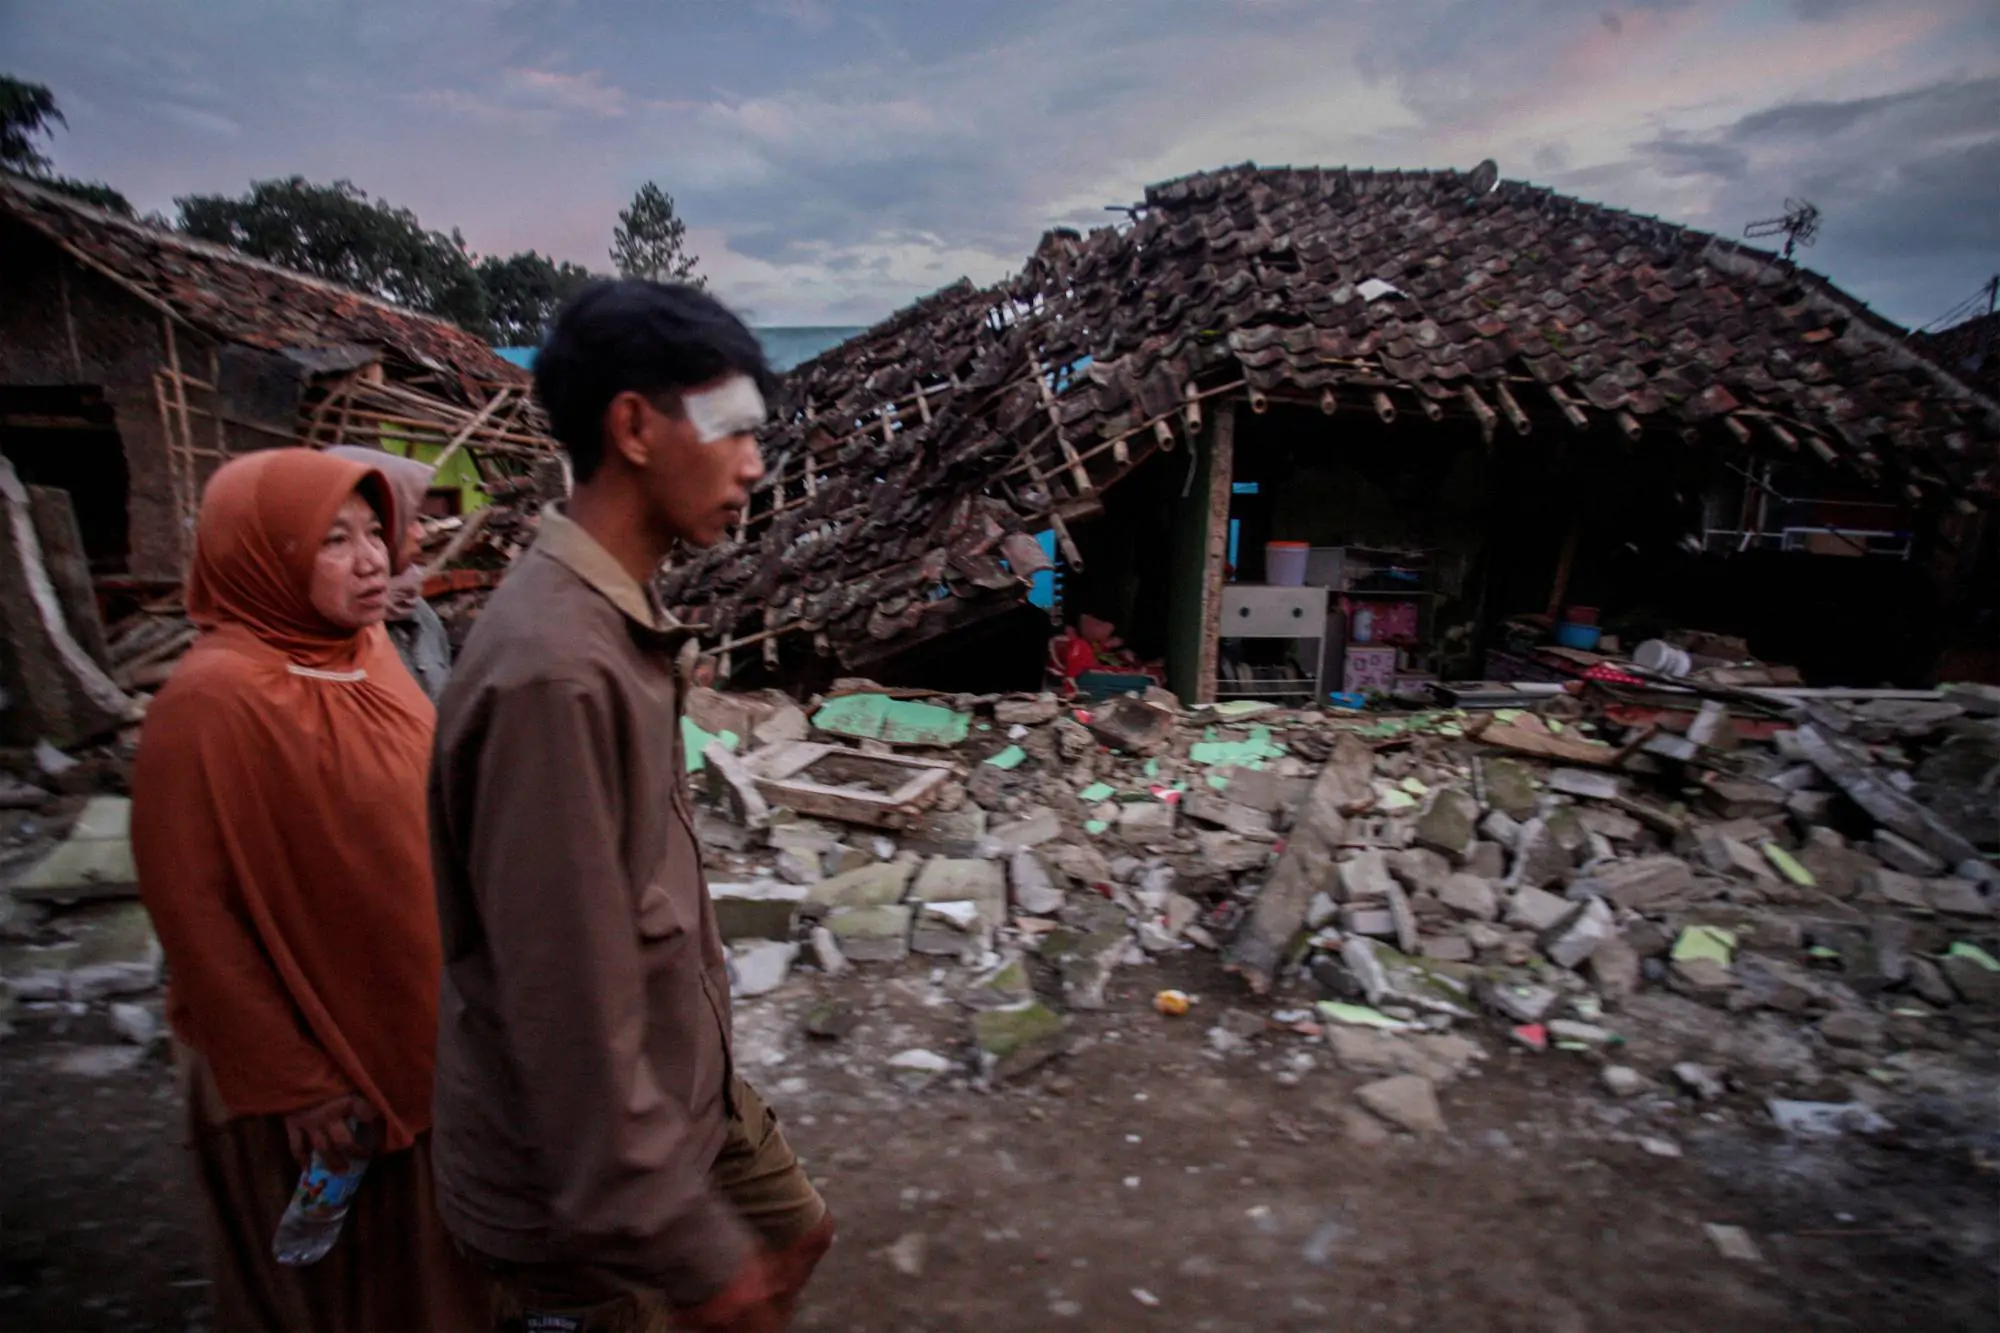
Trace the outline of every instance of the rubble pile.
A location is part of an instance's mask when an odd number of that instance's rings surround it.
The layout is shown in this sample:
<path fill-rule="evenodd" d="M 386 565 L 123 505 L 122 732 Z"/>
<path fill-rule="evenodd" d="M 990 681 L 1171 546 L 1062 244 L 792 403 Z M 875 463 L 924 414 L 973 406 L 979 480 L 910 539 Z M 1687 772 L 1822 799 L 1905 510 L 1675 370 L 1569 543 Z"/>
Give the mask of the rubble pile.
<path fill-rule="evenodd" d="M 1114 981 L 1153 993 L 1160 1022 L 1197 1022 L 1216 1060 L 1301 1043 L 1366 1081 L 1347 1110 L 1354 1135 L 1443 1130 L 1436 1092 L 1509 1044 L 1528 1058 L 1584 1060 L 1608 1100 L 1683 1097 L 1708 1106 L 1743 1094 L 1788 1133 L 1821 1134 L 1890 1124 L 1900 1093 L 1945 1087 L 2000 1046 L 1999 695 L 1972 687 L 1913 699 L 1810 700 L 1781 723 L 1707 706 L 1664 724 L 1582 717 L 1569 696 L 1540 710 L 1335 713 L 1241 703 L 1185 710 L 1161 691 L 1085 705 L 1042 696 L 939 696 L 845 681 L 807 707 L 784 696 L 691 691 L 681 733 L 715 905 L 739 996 L 777 992 L 799 970 L 866 976 L 922 966 L 965 1010 L 961 1050 L 898 1052 L 883 1075 L 912 1089 L 949 1077 L 1002 1082 L 1063 1052 L 1075 1014 L 1109 1008 Z M 44 746 L 0 776 L 0 1025 L 38 1020 L 143 1047 L 159 1040 L 159 948 L 136 901 L 122 787 L 129 745 L 76 759 Z M 836 1041 L 854 1022 L 834 1004 L 808 1017 L 807 1035 Z"/>
<path fill-rule="evenodd" d="M 795 965 L 834 973 L 916 962 L 957 968 L 953 989 L 969 1013 L 961 1072 L 991 1080 L 1019 1075 L 1063 1050 L 1069 1014 L 1106 1008 L 1113 979 L 1184 955 L 1208 954 L 1237 977 L 1194 997 L 1163 988 L 1158 1010 L 1202 1023 L 1219 1059 L 1269 1039 L 1325 1042 L 1339 1065 L 1373 1080 L 1357 1094 L 1364 1120 L 1422 1134 L 1442 1128 L 1434 1090 L 1467 1072 L 1498 1042 L 1589 1061 L 1608 1096 L 1759 1094 L 1779 1124 L 1865 1126 L 1901 1087 L 1925 1084 L 1936 1061 L 1995 1047 L 2000 1029 L 2000 878 L 1988 859 L 2000 840 L 2000 697 L 1975 689 L 1914 699 L 1812 701 L 1775 726 L 1760 708 L 1689 707 L 1679 726 L 1579 718 L 1572 697 L 1542 711 L 1344 714 L 1235 703 L 1186 711 L 1161 691 L 1081 706 L 1048 696 L 893 696 L 862 681 L 807 710 L 781 697 L 696 693 L 687 726 L 705 772 L 702 829 L 716 904 L 743 994 L 774 990 Z"/>

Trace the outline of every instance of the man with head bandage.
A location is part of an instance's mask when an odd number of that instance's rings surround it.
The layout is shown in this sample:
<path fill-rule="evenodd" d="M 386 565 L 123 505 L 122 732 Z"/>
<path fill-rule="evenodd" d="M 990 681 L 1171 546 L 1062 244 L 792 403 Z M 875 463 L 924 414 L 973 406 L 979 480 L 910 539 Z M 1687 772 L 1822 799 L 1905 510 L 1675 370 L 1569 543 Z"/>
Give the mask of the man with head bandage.
<path fill-rule="evenodd" d="M 675 662 L 690 633 L 658 604 L 652 578 L 675 545 L 712 546 L 739 523 L 763 470 L 757 442 L 770 375 L 754 335 L 715 299 L 691 287 L 622 280 L 589 286 L 566 306 L 535 363 L 537 393 L 576 476 L 572 499 L 545 512 L 539 536 L 477 621 L 441 703 L 430 806 L 445 961 L 436 1094 L 436 1200 L 449 1229 L 494 1279 L 502 1327 L 545 1330 L 685 1328 L 770 1333 L 785 1328 L 800 1291 L 832 1238 L 832 1221 L 765 1104 L 733 1067 L 727 963 L 703 875 L 686 781 L 680 722 L 685 686 Z"/>

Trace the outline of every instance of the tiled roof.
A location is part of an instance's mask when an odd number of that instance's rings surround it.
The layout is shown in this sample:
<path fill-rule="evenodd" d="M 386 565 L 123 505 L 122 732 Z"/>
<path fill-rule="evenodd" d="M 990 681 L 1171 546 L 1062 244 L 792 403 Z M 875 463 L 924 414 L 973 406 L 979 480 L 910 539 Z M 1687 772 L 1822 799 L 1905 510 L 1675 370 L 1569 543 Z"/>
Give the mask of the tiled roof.
<path fill-rule="evenodd" d="M 75 257 L 191 325 L 226 340 L 273 351 L 343 344 L 364 345 L 412 369 L 431 371 L 470 401 L 484 400 L 476 384 L 526 383 L 527 374 L 494 353 L 482 340 L 445 321 L 218 246 L 128 220 L 15 176 L 0 173 L 0 215 L 12 217 L 43 233 Z"/>
<path fill-rule="evenodd" d="M 750 520 L 749 543 L 706 553 L 668 577 L 667 596 L 724 636 L 810 632 L 852 664 L 933 635 L 1024 589 L 998 559 L 1003 538 L 1081 511 L 1154 449 L 1197 431 L 1204 397 L 1248 396 L 1254 410 L 1276 399 L 1503 431 L 1604 430 L 1811 461 L 1859 475 L 1887 491 L 1963 502 L 2000 495 L 2000 406 L 1913 350 L 1898 329 L 1814 274 L 1728 240 L 1476 172 L 1376 172 L 1243 166 L 1152 186 L 1132 226 L 1049 234 L 1019 276 L 993 289 L 951 286 L 794 371 L 764 441 L 771 470 Z"/>

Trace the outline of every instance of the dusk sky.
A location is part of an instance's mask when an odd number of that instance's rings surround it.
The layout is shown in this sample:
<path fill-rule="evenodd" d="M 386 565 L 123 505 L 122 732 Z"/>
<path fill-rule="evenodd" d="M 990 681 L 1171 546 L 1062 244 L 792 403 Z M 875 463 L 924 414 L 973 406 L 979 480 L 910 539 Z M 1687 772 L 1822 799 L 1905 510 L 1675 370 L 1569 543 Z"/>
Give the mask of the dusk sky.
<path fill-rule="evenodd" d="M 347 178 L 490 254 L 531 248 L 605 269 L 612 222 L 639 182 L 653 178 L 676 197 L 713 288 L 759 324 L 867 323 L 962 275 L 990 283 L 1020 265 L 1045 227 L 1105 225 L 1150 182 L 1230 163 L 1468 168 L 1492 156 L 1504 175 L 1731 235 L 1802 195 L 1825 211 L 1821 241 L 1800 258 L 1899 322 L 1928 323 L 2000 270 L 2000 4 L 1993 0 L 1591 0 L 1153 0 L 1149 3 L 883 0 L 0 0 L 0 70 L 51 86 L 70 121 L 52 148 L 60 171 L 117 185 L 142 210 L 171 211 L 176 194 L 243 191 L 255 177 Z"/>

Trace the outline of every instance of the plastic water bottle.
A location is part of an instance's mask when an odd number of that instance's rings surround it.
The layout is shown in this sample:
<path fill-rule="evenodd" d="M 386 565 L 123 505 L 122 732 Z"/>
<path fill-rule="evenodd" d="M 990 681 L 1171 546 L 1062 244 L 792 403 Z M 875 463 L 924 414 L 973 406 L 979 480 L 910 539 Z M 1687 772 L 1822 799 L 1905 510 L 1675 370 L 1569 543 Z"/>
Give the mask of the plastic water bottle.
<path fill-rule="evenodd" d="M 273 1239 L 273 1255 L 280 1264 L 295 1266 L 315 1264 L 330 1251 L 340 1234 L 345 1218 L 369 1164 L 372 1148 L 371 1126 L 350 1121 L 355 1143 L 345 1172 L 334 1172 L 315 1151 L 306 1169 L 301 1173 L 294 1193 Z"/>

